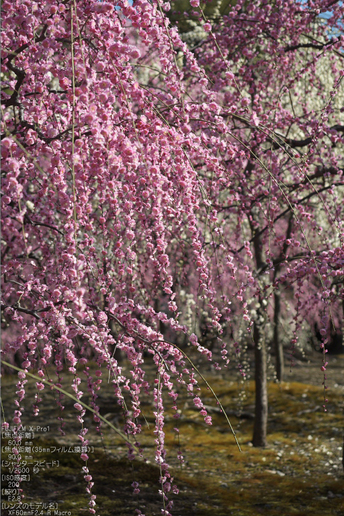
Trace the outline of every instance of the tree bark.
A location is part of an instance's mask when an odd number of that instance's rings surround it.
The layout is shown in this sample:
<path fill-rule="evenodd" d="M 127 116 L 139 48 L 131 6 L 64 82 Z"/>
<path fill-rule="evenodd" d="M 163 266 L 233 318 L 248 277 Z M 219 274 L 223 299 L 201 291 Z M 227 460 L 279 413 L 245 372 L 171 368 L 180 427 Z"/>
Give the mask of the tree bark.
<path fill-rule="evenodd" d="M 254 447 L 265 447 L 267 444 L 267 429 L 268 407 L 267 376 L 267 354 L 265 338 L 263 330 L 261 310 L 258 310 L 257 320 L 254 325 L 255 362 L 255 415 L 253 437 L 252 442 Z"/>
<path fill-rule="evenodd" d="M 267 354 L 265 334 L 265 320 L 263 308 L 263 299 L 259 294 L 259 306 L 257 310 L 257 317 L 254 323 L 253 335 L 255 350 L 255 417 L 252 444 L 256 447 L 265 447 L 267 444 L 267 437 L 268 400 L 267 383 Z M 249 219 L 252 235 L 254 235 L 253 242 L 257 271 L 262 271 L 265 265 L 263 258 L 261 239 L 259 234 L 255 235 L 255 230 L 251 220 Z M 251 214 L 254 218 L 254 213 Z M 264 281 L 262 278 L 262 285 Z"/>
<path fill-rule="evenodd" d="M 283 348 L 283 344 L 280 338 L 279 315 L 280 317 L 280 293 L 277 291 L 275 291 L 274 296 L 274 327 L 273 342 L 276 355 L 276 371 L 277 379 L 279 382 L 283 381 L 284 371 L 284 361 Z"/>
<path fill-rule="evenodd" d="M 344 298 L 342 301 L 342 312 L 343 310 L 342 317 L 342 348 L 344 345 Z M 342 458 L 343 474 L 344 472 L 344 428 L 343 431 L 343 437 L 342 454 Z M 343 416 L 344 414 L 344 407 L 343 409 Z"/>

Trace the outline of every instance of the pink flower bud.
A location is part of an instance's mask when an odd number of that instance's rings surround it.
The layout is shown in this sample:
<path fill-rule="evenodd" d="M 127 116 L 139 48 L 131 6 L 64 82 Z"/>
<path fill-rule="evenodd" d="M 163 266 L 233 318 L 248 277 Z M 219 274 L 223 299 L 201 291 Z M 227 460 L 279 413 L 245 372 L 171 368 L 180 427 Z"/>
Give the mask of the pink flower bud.
<path fill-rule="evenodd" d="M 209 425 L 212 425 L 212 420 L 211 416 L 206 416 L 204 419 L 205 423 Z"/>
<path fill-rule="evenodd" d="M 40 382 L 36 382 L 36 386 L 39 391 L 43 390 L 45 388 L 44 384 Z"/>

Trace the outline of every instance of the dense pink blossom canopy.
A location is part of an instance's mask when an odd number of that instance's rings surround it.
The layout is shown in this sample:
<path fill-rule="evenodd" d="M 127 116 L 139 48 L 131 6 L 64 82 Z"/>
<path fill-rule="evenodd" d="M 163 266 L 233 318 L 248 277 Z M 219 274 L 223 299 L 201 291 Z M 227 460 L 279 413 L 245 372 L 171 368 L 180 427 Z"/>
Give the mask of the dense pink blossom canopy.
<path fill-rule="evenodd" d="M 344 12 L 342 3 L 317 0 L 302 3 L 289 0 L 246 2 L 239 0 L 229 14 L 217 20 L 200 19 L 200 41 L 188 46 L 167 17 L 171 4 L 141 0 L 119 2 L 6 0 L 2 4 L 2 163 L 2 261 L 3 357 L 10 361 L 19 356 L 22 370 L 14 423 L 20 425 L 26 373 L 34 368 L 44 381 L 46 366 L 53 363 L 59 373 L 66 363 L 75 377 L 73 387 L 78 400 L 84 395 L 78 388 L 78 364 L 85 368 L 91 357 L 112 372 L 115 399 L 124 407 L 125 398 L 131 399 L 124 430 L 136 443 L 141 391 L 153 392 L 156 406 L 156 461 L 162 466 L 164 491 L 171 489 L 164 445 L 163 388 L 177 403 L 176 382 L 184 383 L 207 423 L 212 423 L 197 393 L 197 381 L 180 345 L 181 335 L 211 361 L 212 354 L 203 341 L 198 323 L 201 319 L 221 354 L 220 364 L 227 365 L 231 351 L 238 348 L 242 334 L 250 335 L 258 302 L 268 307 L 273 292 L 278 288 L 291 311 L 295 343 L 302 321 L 313 314 L 326 346 L 333 324 L 340 327 L 344 266 L 343 225 L 343 108 L 336 100 L 343 97 L 343 36 L 339 36 Z M 145 379 L 144 362 L 154 360 L 160 380 L 152 386 Z M 119 349 L 131 363 L 132 373 L 127 377 L 113 352 Z M 96 401 L 102 371 L 88 383 Z M 324 25 L 317 16 L 331 5 L 332 15 Z M 81 404 L 75 404 L 81 422 L 85 411 Z M 191 0 L 191 8 L 201 13 L 200 2 Z M 90 483 L 91 477 L 85 469 L 85 480 Z M 44 383 L 37 383 L 38 392 L 44 388 Z"/>

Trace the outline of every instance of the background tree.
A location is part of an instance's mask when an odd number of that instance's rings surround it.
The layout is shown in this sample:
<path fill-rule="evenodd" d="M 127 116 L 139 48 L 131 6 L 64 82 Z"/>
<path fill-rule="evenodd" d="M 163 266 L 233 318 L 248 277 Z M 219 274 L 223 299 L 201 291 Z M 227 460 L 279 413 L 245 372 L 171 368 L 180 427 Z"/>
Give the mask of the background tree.
<path fill-rule="evenodd" d="M 334 177 L 342 174 L 341 154 L 331 145 L 330 154 L 325 155 L 329 145 L 323 141 L 335 134 L 336 143 L 342 143 L 341 105 L 342 94 L 340 64 L 343 57 L 338 50 L 342 44 L 335 38 L 327 39 L 328 27 L 315 19 L 316 12 L 311 12 L 312 20 L 300 20 L 300 35 L 297 43 L 293 40 L 295 33 L 288 28 L 289 22 L 300 14 L 298 4 L 293 4 L 294 13 L 289 12 L 290 19 L 275 16 L 281 4 L 265 2 L 267 14 L 254 3 L 247 5 L 239 1 L 221 23 L 219 34 L 213 26 L 213 36 L 195 50 L 196 55 L 204 56 L 204 65 L 216 91 L 224 96 L 224 106 L 235 106 L 233 115 L 227 108 L 228 119 L 232 118 L 234 137 L 241 145 L 244 157 L 239 166 L 237 195 L 237 217 L 247 214 L 258 276 L 266 275 L 267 270 L 273 268 L 275 277 L 284 262 L 308 260 L 311 250 L 323 246 L 328 250 L 328 242 L 310 241 L 293 206 L 297 205 L 298 212 L 304 212 L 303 203 L 312 211 L 313 232 L 320 232 L 326 227 L 337 225 L 337 239 L 341 232 L 341 218 L 333 214 L 327 223 L 320 210 L 314 211 L 313 197 L 319 190 L 326 191 L 335 185 L 342 196 L 341 181 Z M 283 357 L 278 332 L 279 293 L 275 290 L 274 340 L 277 346 L 278 378 L 282 377 Z M 256 374 L 264 385 L 265 361 L 258 356 L 260 350 L 265 355 L 264 344 L 256 345 Z M 313 99 L 320 97 L 314 93 L 322 84 L 326 75 L 333 89 L 324 89 L 323 100 L 316 105 Z M 261 406 L 261 392 L 265 392 L 263 398 L 267 399 L 265 385 L 257 386 L 256 409 Z M 295 240 L 298 246 L 303 240 L 305 253 L 289 253 Z M 321 209 L 329 216 L 328 201 L 322 194 Z M 331 73 L 324 74 L 328 62 L 332 62 Z M 341 91 L 336 102 L 332 103 L 334 92 Z M 292 98 L 294 90 L 298 100 L 296 109 Z M 243 107 L 240 118 L 237 107 L 240 100 Z M 270 282 L 265 279 L 262 287 L 264 292 Z M 334 238 L 329 246 L 338 245 L 340 241 Z M 339 18 L 333 13 L 332 27 Z M 284 139 L 279 136 L 291 134 L 295 137 Z M 228 76 L 232 81 L 232 88 L 228 88 Z M 273 110 L 272 105 L 281 107 L 280 111 Z M 331 280 L 324 276 L 324 280 L 330 286 Z M 330 59 L 325 49 L 333 53 Z M 308 212 L 308 225 L 312 218 Z M 337 165 L 332 170 L 333 159 Z M 331 46 L 338 43 L 337 50 Z M 224 83 L 228 89 L 224 94 Z M 256 330 L 256 340 L 260 332 Z M 242 169 L 245 169 L 243 182 Z M 300 150 L 296 155 L 294 149 Z"/>

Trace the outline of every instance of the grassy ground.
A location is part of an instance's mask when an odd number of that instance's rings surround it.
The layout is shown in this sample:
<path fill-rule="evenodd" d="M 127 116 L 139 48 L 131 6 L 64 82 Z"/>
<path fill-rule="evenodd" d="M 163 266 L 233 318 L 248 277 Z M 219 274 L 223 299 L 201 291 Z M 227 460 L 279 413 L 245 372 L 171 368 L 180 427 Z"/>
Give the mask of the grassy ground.
<path fill-rule="evenodd" d="M 205 425 L 188 396 L 181 390 L 179 401 L 182 414 L 178 422 L 171 411 L 167 410 L 165 427 L 169 464 L 180 494 L 170 496 L 174 500 L 173 515 L 196 514 L 202 516 L 253 516 L 263 514 L 269 516 L 313 516 L 342 515 L 344 511 L 344 485 L 342 465 L 343 413 L 343 380 L 338 369 L 336 380 L 328 391 L 327 413 L 323 411 L 323 388 L 314 384 L 314 375 L 305 372 L 300 376 L 310 382 L 269 383 L 269 431 L 268 448 L 256 449 L 251 446 L 253 420 L 254 382 L 239 383 L 230 371 L 223 376 L 209 374 L 208 378 L 227 412 L 236 431 L 242 450 L 238 450 L 226 421 L 208 390 L 203 388 L 203 400 L 213 419 L 212 427 Z M 80 430 L 72 400 L 65 402 L 66 408 L 63 414 L 66 424 L 66 436 L 60 436 L 56 419 L 59 413 L 54 400 L 54 392 L 43 390 L 40 414 L 35 419 L 30 408 L 35 391 L 34 380 L 27 383 L 28 396 L 24 404 L 26 409 L 24 419 L 26 425 L 48 427 L 48 431 L 37 431 L 32 442 L 34 451 L 30 454 L 23 452 L 21 458 L 29 463 L 30 481 L 21 483 L 26 504 L 53 503 L 55 509 L 74 515 L 86 514 L 89 500 L 81 469 L 84 464 L 79 454 L 69 450 L 80 445 L 77 435 Z M 97 514 L 104 516 L 120 516 L 137 514 L 136 509 L 148 516 L 161 514 L 162 502 L 159 492 L 159 471 L 154 462 L 154 408 L 147 397 L 143 405 L 145 417 L 140 442 L 143 446 L 145 460 L 127 461 L 127 446 L 111 428 L 104 426 L 102 436 L 96 433 L 90 414 L 85 415 L 85 423 L 89 428 L 90 451 L 88 465 L 94 481 L 93 493 L 97 496 Z M 104 385 L 100 392 L 101 413 L 115 425 L 120 425 L 121 416 L 113 402 L 110 385 Z M 10 420 L 15 388 L 15 376 L 9 376 L 2 379 L 3 402 L 6 417 Z M 8 457 L 7 440 L 3 439 L 3 474 L 7 473 L 12 460 Z M 132 481 L 140 482 L 140 492 L 134 495 Z M 185 457 L 183 466 L 177 458 L 179 452 Z M 343 366 L 344 358 L 338 358 L 339 368 Z M 25 516 L 35 515 L 29 507 Z M 3 505 L 3 514 L 10 513 Z M 68 385 L 68 372 L 64 382 Z M 41 516 L 49 516 L 47 510 Z"/>

